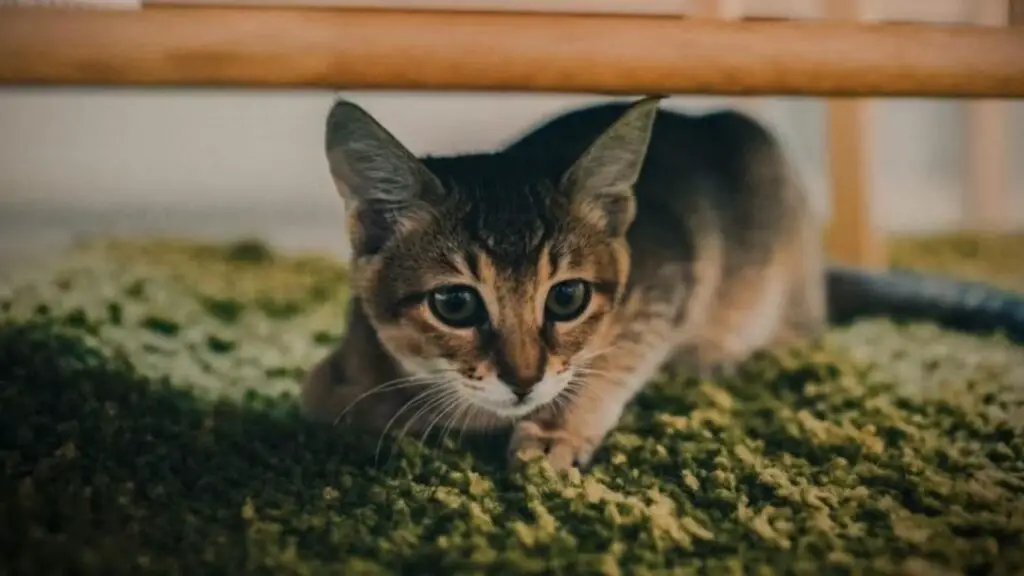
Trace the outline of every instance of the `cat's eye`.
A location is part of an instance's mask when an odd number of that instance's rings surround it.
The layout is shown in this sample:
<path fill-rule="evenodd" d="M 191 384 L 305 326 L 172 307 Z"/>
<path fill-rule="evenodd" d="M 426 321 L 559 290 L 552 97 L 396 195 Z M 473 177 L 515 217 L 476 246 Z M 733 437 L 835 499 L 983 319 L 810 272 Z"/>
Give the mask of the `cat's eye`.
<path fill-rule="evenodd" d="M 547 320 L 551 322 L 568 322 L 580 316 L 586 309 L 591 297 L 591 285 L 583 280 L 569 280 L 558 283 L 551 288 L 546 298 L 545 307 L 545 315 Z"/>
<path fill-rule="evenodd" d="M 428 306 L 432 314 L 442 322 L 450 326 L 458 328 L 466 328 L 484 324 L 487 318 L 486 310 L 477 291 L 469 286 L 456 285 L 439 288 L 429 293 L 427 300 Z"/>

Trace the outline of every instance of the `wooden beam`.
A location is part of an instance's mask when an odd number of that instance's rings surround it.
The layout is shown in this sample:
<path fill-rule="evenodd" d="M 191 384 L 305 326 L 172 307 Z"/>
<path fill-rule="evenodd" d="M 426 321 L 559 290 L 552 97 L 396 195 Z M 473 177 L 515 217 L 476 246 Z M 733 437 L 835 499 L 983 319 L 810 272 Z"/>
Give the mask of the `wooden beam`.
<path fill-rule="evenodd" d="M 887 262 L 886 244 L 874 225 L 871 204 L 869 143 L 872 136 L 869 102 L 861 98 L 833 98 L 828 101 L 827 113 L 828 137 L 828 162 L 832 207 L 826 242 L 830 256 L 840 262 L 870 268 L 883 268 Z M 827 18 L 859 21 L 873 17 L 866 10 L 861 0 L 826 0 L 825 9 Z"/>
<path fill-rule="evenodd" d="M 574 14 L 634 14 L 676 16 L 681 14 L 680 0 L 558 0 L 554 2 L 550 0 L 467 0 L 144 0 L 146 5 L 189 5 L 231 7 L 243 6 L 292 7 L 316 7 L 379 10 L 422 10 L 452 12 L 528 12 Z"/>
<path fill-rule="evenodd" d="M 137 12 L 38 8 L 0 9 L 0 84 L 288 87 L 586 92 L 628 94 L 653 93 L 747 95 L 778 94 L 843 96 L 1024 97 L 1024 35 L 1008 29 L 917 25 L 862 25 L 840 22 L 720 22 L 673 17 L 482 13 L 455 13 L 297 8 L 145 7 Z"/>
<path fill-rule="evenodd" d="M 704 18 L 725 21 L 734 21 L 743 20 L 745 13 L 745 0 L 691 0 L 689 8 L 688 15 L 699 18 Z M 729 99 L 728 103 L 733 107 L 753 117 L 761 116 L 762 101 L 755 97 L 736 96 Z"/>
<path fill-rule="evenodd" d="M 315 7 L 385 10 L 418 10 L 472 12 L 488 11 L 592 14 L 657 15 L 661 16 L 700 15 L 706 11 L 706 6 L 721 0 L 446 0 L 144 0 L 146 5 L 188 5 L 234 7 L 240 6 Z M 903 22 L 955 23 L 962 21 L 964 6 L 974 0 L 873 0 L 878 11 L 878 21 Z M 742 4 L 744 18 L 797 20 L 821 18 L 821 0 L 722 0 L 726 3 Z M 83 2 L 110 1 L 129 2 L 133 0 L 77 0 Z M 12 0 L 16 3 L 32 4 L 34 0 Z"/>

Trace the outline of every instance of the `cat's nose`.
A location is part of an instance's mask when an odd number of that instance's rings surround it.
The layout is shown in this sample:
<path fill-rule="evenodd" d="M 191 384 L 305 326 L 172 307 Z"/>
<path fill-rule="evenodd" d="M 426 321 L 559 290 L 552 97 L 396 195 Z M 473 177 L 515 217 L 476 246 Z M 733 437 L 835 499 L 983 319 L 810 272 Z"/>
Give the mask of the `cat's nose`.
<path fill-rule="evenodd" d="M 531 371 L 511 370 L 499 370 L 499 377 L 516 396 L 521 399 L 527 396 L 533 388 L 543 377 L 542 373 Z"/>
<path fill-rule="evenodd" d="M 528 376 L 520 375 L 519 377 L 504 379 L 508 388 L 516 398 L 519 403 L 524 402 L 531 393 L 534 387 L 541 379 L 539 376 Z"/>
<path fill-rule="evenodd" d="M 529 335 L 511 333 L 504 337 L 502 349 L 498 351 L 494 359 L 494 366 L 498 377 L 518 398 L 525 398 L 537 383 L 541 381 L 544 375 L 546 363 L 546 353 L 542 345 Z"/>

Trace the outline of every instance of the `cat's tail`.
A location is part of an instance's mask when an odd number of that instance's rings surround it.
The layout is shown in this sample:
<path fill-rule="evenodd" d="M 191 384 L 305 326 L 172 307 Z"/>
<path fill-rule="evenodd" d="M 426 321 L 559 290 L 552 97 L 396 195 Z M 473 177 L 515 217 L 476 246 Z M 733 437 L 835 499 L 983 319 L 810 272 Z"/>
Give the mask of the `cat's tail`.
<path fill-rule="evenodd" d="M 827 296 L 829 320 L 831 324 L 841 324 L 868 317 L 885 317 L 898 321 L 928 321 L 953 330 L 979 334 L 1002 333 L 1016 343 L 1024 344 L 1024 295 L 1001 289 L 983 283 L 903 270 L 876 272 L 830 264 L 827 273 Z"/>

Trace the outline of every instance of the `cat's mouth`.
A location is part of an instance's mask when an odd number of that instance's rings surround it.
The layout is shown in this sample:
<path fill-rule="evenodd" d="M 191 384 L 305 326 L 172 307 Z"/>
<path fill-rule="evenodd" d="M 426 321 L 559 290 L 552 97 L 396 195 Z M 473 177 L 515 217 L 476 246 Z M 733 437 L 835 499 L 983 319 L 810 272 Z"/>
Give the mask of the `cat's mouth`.
<path fill-rule="evenodd" d="M 502 397 L 496 398 L 490 395 L 485 396 L 479 393 L 471 393 L 469 398 L 471 402 L 481 408 L 501 417 L 510 418 L 519 418 L 527 415 L 543 405 L 543 402 L 540 402 L 531 395 L 520 398 L 513 397 L 509 398 Z"/>
<path fill-rule="evenodd" d="M 521 418 L 554 401 L 563 391 L 572 378 L 561 376 L 549 376 L 542 380 L 526 394 L 516 394 L 503 382 L 495 378 L 482 387 L 466 389 L 470 400 L 480 407 L 504 418 Z"/>
<path fill-rule="evenodd" d="M 528 397 L 517 398 L 509 405 L 503 408 L 499 414 L 506 417 L 517 418 L 529 415 L 532 412 L 546 404 L 546 402 L 539 402 Z"/>

